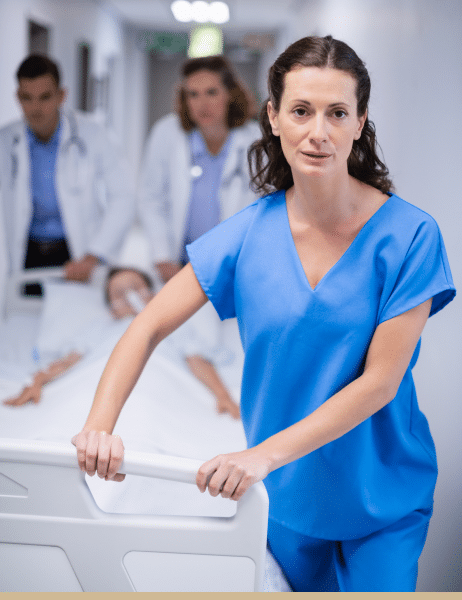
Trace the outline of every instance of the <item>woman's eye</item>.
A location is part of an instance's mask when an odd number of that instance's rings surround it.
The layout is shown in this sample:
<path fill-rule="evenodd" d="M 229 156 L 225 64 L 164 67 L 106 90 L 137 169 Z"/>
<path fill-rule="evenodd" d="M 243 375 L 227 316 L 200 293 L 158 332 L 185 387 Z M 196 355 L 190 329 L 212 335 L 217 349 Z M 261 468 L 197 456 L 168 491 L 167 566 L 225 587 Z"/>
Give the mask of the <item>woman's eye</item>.
<path fill-rule="evenodd" d="M 348 115 L 347 114 L 344 110 L 337 110 L 333 113 L 336 118 L 341 119 Z"/>
<path fill-rule="evenodd" d="M 307 113 L 306 109 L 304 108 L 297 108 L 294 110 L 294 114 L 297 116 L 301 117 L 306 115 Z"/>

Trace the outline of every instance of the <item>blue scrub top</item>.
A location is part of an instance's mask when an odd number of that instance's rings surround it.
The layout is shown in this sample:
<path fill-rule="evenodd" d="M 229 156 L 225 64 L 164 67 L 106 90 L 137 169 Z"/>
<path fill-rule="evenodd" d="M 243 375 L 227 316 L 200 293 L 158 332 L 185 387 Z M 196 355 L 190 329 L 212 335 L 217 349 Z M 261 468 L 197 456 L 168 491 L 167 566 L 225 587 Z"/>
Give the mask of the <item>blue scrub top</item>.
<path fill-rule="evenodd" d="M 241 397 L 241 409 L 248 445 L 253 446 L 302 419 L 362 373 L 369 343 L 378 324 L 402 313 L 433 297 L 431 316 L 453 299 L 455 292 L 440 231 L 432 217 L 395 195 L 391 196 L 362 228 L 346 252 L 313 289 L 308 282 L 293 241 L 287 213 L 284 190 L 259 200 L 216 227 L 188 247 L 189 258 L 199 282 L 222 319 L 237 316 L 245 357 Z M 426 419 L 418 406 L 411 370 L 417 359 L 420 342 L 395 398 L 381 410 L 342 437 L 303 457 L 270 473 L 264 482 L 270 498 L 270 518 L 287 527 L 311 537 L 338 540 L 363 537 L 392 523 L 414 510 L 431 507 L 437 472 L 435 450 Z"/>

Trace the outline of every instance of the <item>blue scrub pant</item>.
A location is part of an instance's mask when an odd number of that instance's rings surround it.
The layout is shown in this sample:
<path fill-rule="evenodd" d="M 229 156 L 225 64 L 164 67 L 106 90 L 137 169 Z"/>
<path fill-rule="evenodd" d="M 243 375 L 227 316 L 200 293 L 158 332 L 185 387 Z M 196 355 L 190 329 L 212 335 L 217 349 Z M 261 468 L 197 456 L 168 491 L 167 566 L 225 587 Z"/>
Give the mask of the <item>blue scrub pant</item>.
<path fill-rule="evenodd" d="M 414 592 L 417 578 L 417 563 L 425 542 L 431 510 L 421 510 L 413 512 L 395 523 L 364 538 L 350 540 L 336 541 L 317 539 L 302 535 L 276 523 L 270 519 L 268 527 L 268 542 L 271 551 L 281 567 L 289 583 L 295 592 Z"/>

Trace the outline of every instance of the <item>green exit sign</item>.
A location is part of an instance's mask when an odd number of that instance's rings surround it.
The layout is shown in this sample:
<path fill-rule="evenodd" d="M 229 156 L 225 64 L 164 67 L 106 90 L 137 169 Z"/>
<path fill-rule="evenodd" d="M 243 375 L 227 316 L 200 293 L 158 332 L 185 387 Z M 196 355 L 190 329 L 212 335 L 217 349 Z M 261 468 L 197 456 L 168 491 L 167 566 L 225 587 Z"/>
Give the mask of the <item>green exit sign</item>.
<path fill-rule="evenodd" d="M 146 51 L 149 52 L 155 51 L 167 53 L 186 53 L 188 46 L 188 37 L 187 33 L 157 32 L 146 32 L 141 34 L 139 39 L 141 48 Z"/>

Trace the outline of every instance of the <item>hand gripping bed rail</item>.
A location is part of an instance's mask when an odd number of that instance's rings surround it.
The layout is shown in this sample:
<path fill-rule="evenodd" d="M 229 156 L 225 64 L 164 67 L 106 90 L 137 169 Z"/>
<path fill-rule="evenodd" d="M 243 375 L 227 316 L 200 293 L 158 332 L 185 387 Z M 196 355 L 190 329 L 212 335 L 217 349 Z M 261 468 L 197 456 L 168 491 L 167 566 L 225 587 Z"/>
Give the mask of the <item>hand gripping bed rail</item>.
<path fill-rule="evenodd" d="M 237 504 L 236 514 L 231 517 L 205 517 L 108 514 L 98 508 L 78 466 L 74 445 L 54 442 L 4 439 L 0 440 L 0 591 L 42 592 L 59 591 L 121 592 L 144 591 L 177 591 L 182 592 L 261 591 L 265 561 L 268 500 L 263 484 L 254 485 Z M 121 472 L 193 484 L 201 461 L 169 456 L 126 451 Z"/>

